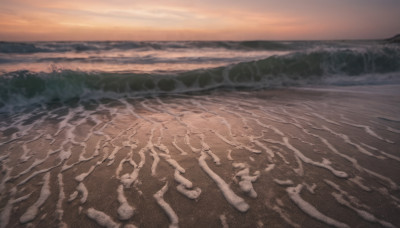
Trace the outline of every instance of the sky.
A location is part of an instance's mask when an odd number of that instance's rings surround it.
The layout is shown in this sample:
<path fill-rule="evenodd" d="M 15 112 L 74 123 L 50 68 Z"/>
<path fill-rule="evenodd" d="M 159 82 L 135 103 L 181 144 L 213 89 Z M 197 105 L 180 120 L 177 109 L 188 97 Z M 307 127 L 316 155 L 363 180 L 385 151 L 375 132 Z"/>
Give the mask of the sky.
<path fill-rule="evenodd" d="M 178 0 L 5 0 L 0 0 L 0 41 L 6 41 L 97 40 L 287 40 L 376 39 L 390 37 L 400 32 L 400 0 L 204 0 L 198 1 Z"/>

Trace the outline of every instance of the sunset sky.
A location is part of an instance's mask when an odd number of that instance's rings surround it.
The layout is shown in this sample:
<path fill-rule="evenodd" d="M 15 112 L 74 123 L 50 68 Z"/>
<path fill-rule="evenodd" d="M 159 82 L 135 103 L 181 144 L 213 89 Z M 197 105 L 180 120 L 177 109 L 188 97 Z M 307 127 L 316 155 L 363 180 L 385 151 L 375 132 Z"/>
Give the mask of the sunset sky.
<path fill-rule="evenodd" d="M 400 32 L 400 0 L 206 0 L 198 1 L 176 0 L 159 0 L 155 1 L 145 0 L 70 0 L 66 1 L 56 0 L 0 0 L 0 40 L 6 41 L 49 40 L 256 40 L 336 39 L 370 39 L 390 37 Z"/>

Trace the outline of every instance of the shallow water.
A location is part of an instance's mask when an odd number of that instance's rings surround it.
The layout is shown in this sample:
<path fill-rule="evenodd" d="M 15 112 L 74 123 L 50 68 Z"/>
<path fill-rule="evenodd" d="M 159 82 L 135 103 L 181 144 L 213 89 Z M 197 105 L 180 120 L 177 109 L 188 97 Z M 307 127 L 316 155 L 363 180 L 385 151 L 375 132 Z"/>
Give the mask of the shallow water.
<path fill-rule="evenodd" d="M 400 150 L 400 129 L 399 86 L 387 86 L 337 87 L 305 89 L 286 89 L 247 91 L 213 91 L 196 94 L 178 94 L 166 96 L 71 100 L 66 103 L 45 103 L 26 107 L 18 112 L 2 112 L 0 120 L 1 201 L 0 227 L 24 227 L 27 223 L 37 227 L 126 227 L 130 224 L 139 227 L 289 227 L 398 227 L 400 207 Z"/>

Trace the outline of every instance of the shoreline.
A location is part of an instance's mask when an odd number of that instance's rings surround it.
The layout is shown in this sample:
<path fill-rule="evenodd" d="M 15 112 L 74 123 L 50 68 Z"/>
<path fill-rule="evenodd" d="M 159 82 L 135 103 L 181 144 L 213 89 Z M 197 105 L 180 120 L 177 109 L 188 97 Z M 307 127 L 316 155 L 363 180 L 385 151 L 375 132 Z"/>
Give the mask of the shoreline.
<path fill-rule="evenodd" d="M 224 226 L 241 227 L 326 227 L 330 225 L 338 227 L 355 226 L 374 227 L 379 224 L 385 227 L 400 226 L 400 219 L 397 215 L 400 211 L 400 155 L 397 147 L 400 142 L 400 85 L 381 85 L 377 86 L 289 88 L 283 89 L 248 91 L 213 91 L 201 94 L 184 94 L 152 98 L 128 98 L 85 101 L 72 106 L 38 107 L 28 113 L 17 113 L 1 121 L 0 159 L 3 171 L 0 175 L 1 196 L 0 201 L 2 224 L 15 227 L 24 227 L 28 222 L 35 226 L 57 226 L 66 224 L 70 227 L 133 227 L 179 226 L 184 227 Z"/>

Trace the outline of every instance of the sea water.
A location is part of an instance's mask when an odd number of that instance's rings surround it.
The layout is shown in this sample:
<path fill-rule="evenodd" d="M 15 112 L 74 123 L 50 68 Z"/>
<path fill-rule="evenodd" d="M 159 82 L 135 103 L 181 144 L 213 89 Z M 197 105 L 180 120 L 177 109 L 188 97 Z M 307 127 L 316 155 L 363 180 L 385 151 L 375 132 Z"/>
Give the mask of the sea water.
<path fill-rule="evenodd" d="M 0 43 L 0 108 L 12 108 L 16 106 L 59 100 L 63 101 L 73 98 L 81 99 L 105 97 L 156 95 L 169 93 L 173 94 L 222 88 L 266 88 L 315 84 L 333 84 L 337 85 L 391 83 L 400 81 L 397 73 L 400 69 L 400 49 L 398 45 L 388 44 L 378 41 L 309 41 L 275 42 L 269 41 L 217 42 L 188 42 L 60 42 Z"/>
<path fill-rule="evenodd" d="M 189 42 L 58 42 L 0 43 L 0 227 L 98 227 L 230 227 L 356 227 L 400 227 L 400 178 L 399 174 L 400 112 L 399 72 L 400 68 L 400 46 L 379 41 L 243 41 Z"/>

